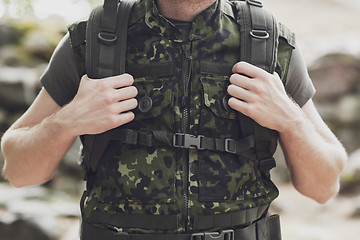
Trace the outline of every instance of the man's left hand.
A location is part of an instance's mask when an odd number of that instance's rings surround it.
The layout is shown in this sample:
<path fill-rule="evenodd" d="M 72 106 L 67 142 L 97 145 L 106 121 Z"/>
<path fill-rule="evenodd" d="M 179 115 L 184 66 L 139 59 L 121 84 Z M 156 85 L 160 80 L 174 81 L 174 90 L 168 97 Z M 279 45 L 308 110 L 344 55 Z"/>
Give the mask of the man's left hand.
<path fill-rule="evenodd" d="M 288 97 L 283 84 L 278 74 L 277 73 L 271 74 L 255 66 L 245 62 L 239 62 L 233 66 L 233 74 L 230 78 L 230 84 L 227 90 L 231 97 L 228 102 L 230 107 L 238 111 L 251 118 L 261 125 L 268 128 L 276 130 L 280 132 L 290 127 L 301 109 Z"/>

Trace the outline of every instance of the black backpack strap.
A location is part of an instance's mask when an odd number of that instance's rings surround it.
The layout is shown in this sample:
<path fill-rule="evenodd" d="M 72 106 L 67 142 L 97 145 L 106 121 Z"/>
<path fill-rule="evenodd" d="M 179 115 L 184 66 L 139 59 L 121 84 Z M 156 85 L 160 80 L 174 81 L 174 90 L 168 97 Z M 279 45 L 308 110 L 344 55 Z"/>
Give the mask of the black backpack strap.
<path fill-rule="evenodd" d="M 89 77 L 97 79 L 125 73 L 125 69 L 127 40 L 127 32 L 130 14 L 133 6 L 136 0 L 123 0 L 119 2 L 118 0 L 105 0 L 103 6 L 96 7 L 92 12 L 87 23 L 86 40 L 86 70 Z M 89 170 L 96 171 L 102 155 L 108 144 L 108 132 L 96 135 L 85 135 L 81 136 L 83 147 L 82 154 L 85 173 Z"/>
<path fill-rule="evenodd" d="M 241 46 L 240 59 L 255 65 L 271 73 L 275 72 L 277 58 L 278 36 L 279 38 L 278 24 L 273 15 L 268 11 L 264 9 L 262 4 L 260 1 L 252 0 L 248 0 L 244 1 L 234 1 L 236 10 L 236 18 L 240 26 L 241 37 L 240 42 Z"/>
<path fill-rule="evenodd" d="M 123 0 L 119 2 L 118 0 L 105 0 L 103 6 L 98 7 L 93 10 L 88 21 L 87 31 L 86 35 L 87 40 L 86 55 L 86 68 L 88 76 L 92 78 L 102 78 L 125 73 L 125 60 L 127 41 L 127 32 L 129 19 L 132 7 L 136 1 L 134 0 Z M 117 63 L 116 59 L 120 59 L 119 65 Z"/>
<path fill-rule="evenodd" d="M 265 70 L 270 73 L 274 73 L 276 67 L 277 59 L 278 40 L 279 36 L 277 21 L 271 13 L 263 9 L 263 5 L 260 1 L 254 0 L 248 0 L 244 1 L 234 1 L 236 10 L 236 18 L 240 27 L 240 60 L 248 62 Z M 260 170 L 265 172 L 276 166 L 273 156 L 274 149 L 276 145 L 272 139 L 277 138 L 277 133 L 274 131 L 269 129 L 265 129 L 250 118 L 240 113 L 238 114 L 243 136 L 247 136 L 255 134 L 255 148 Z"/>

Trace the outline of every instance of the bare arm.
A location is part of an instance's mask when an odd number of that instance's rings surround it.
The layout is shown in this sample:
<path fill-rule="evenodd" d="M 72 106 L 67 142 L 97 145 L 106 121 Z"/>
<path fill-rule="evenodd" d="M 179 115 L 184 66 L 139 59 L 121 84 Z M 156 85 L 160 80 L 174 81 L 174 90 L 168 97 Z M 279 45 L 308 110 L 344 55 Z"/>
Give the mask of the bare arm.
<path fill-rule="evenodd" d="M 293 183 L 296 189 L 303 194 L 321 203 L 325 202 L 337 193 L 339 189 L 339 177 L 344 167 L 347 157 L 346 153 L 341 144 L 328 128 L 319 115 L 311 100 L 304 105 L 302 109 L 293 102 L 287 95 L 280 79 L 276 73 L 272 75 L 252 65 L 242 62 L 235 65 L 233 71 L 234 73 L 230 79 L 231 84 L 228 89 L 229 94 L 233 96 L 229 101 L 229 105 L 234 109 L 250 117 L 263 126 L 278 131 L 280 135 L 280 141 L 288 162 Z M 239 73 L 245 74 L 246 76 L 240 75 Z"/>
<path fill-rule="evenodd" d="M 299 112 L 298 119 L 294 123 L 293 128 L 280 134 L 280 141 L 290 170 L 292 181 L 298 191 L 305 195 L 313 198 L 321 203 L 325 202 L 339 191 L 339 177 L 345 165 L 347 157 L 345 150 L 341 144 L 320 117 L 312 101 L 310 99 L 303 107 L 301 112 Z"/>
<path fill-rule="evenodd" d="M 73 101 L 64 107 L 60 108 L 43 88 L 34 102 L 24 115 L 16 121 L 4 135 L 2 139 L 2 149 L 6 159 L 3 174 L 14 186 L 20 187 L 28 185 L 32 185 L 41 184 L 49 180 L 56 169 L 60 161 L 72 144 L 77 136 L 85 134 L 95 134 L 103 132 L 121 125 L 133 120 L 134 116 L 132 112 L 127 112 L 137 106 L 137 102 L 134 98 L 137 94 L 136 88 L 132 86 L 133 82 L 133 78 L 129 75 L 122 75 L 100 80 L 91 80 L 84 76 L 81 81 L 78 92 Z"/>

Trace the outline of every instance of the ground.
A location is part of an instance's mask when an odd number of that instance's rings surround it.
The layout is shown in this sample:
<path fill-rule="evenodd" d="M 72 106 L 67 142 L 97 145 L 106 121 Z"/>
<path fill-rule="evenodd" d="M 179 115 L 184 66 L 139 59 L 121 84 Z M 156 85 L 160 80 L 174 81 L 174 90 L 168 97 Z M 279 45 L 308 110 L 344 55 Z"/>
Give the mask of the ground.
<path fill-rule="evenodd" d="M 274 207 L 273 212 L 279 212 L 281 217 L 281 223 L 283 240 L 360 240 L 360 218 L 352 216 L 355 212 L 355 207 L 359 201 L 359 198 L 348 196 L 338 196 L 330 200 L 327 204 L 321 205 L 297 192 L 291 184 L 283 184 L 279 186 L 280 192 L 280 196 L 274 203 Z"/>

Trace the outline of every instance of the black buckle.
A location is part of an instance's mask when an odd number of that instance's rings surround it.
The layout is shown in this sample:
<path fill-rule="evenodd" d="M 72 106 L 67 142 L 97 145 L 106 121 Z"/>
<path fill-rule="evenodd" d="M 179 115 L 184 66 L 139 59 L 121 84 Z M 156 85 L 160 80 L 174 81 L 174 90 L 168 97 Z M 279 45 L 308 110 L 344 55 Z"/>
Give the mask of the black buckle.
<path fill-rule="evenodd" d="M 205 137 L 201 135 L 196 136 L 188 134 L 180 133 L 175 133 L 173 137 L 173 145 L 174 147 L 183 148 L 192 148 L 190 149 L 196 148 L 200 150 L 201 150 L 205 149 L 202 147 L 202 139 Z"/>
<path fill-rule="evenodd" d="M 263 7 L 263 6 L 262 2 L 255 0 L 246 0 L 247 3 L 258 7 Z"/>
<path fill-rule="evenodd" d="M 209 232 L 195 233 L 191 235 L 191 240 L 234 240 L 234 230 L 230 229 L 232 230 L 223 230 L 219 232 Z"/>
<path fill-rule="evenodd" d="M 225 139 L 225 151 L 231 153 L 235 154 L 236 152 L 236 140 L 232 139 Z"/>

